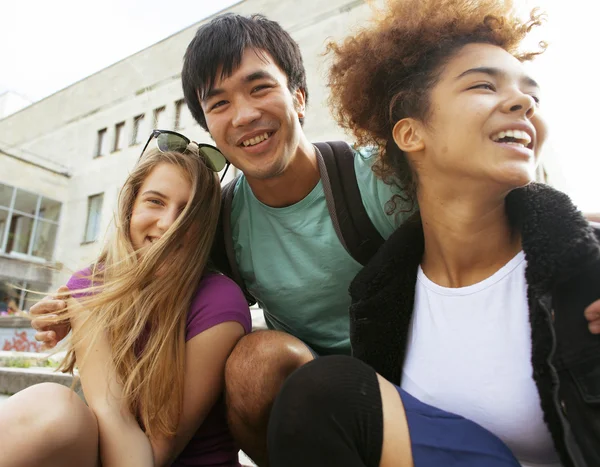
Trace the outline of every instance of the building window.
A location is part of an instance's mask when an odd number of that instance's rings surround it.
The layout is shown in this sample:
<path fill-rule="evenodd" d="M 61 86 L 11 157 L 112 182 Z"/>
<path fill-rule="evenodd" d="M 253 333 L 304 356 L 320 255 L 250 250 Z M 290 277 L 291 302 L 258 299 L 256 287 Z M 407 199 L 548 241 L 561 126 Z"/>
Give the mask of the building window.
<path fill-rule="evenodd" d="M 178 130 L 184 128 L 184 126 L 182 120 L 185 103 L 184 99 L 181 99 L 175 102 L 175 117 L 174 126 L 175 130 Z"/>
<path fill-rule="evenodd" d="M 133 118 L 133 126 L 131 138 L 131 146 L 141 143 L 140 139 L 141 139 L 143 131 L 144 131 L 143 127 L 144 119 L 144 114 L 141 114 Z"/>
<path fill-rule="evenodd" d="M 33 230 L 34 218 L 32 217 L 20 214 L 13 214 L 11 224 L 9 228 L 9 237 L 10 243 L 7 248 L 7 253 L 15 253 L 23 255 L 27 255 L 29 250 L 29 245 L 31 242 Z"/>
<path fill-rule="evenodd" d="M 16 256 L 43 259 L 50 262 L 53 258 L 61 209 L 61 203 L 27 191 L 0 184 L 0 253 Z"/>
<path fill-rule="evenodd" d="M 4 251 L 3 246 L 5 242 L 4 241 L 8 234 L 7 229 L 8 226 L 9 210 L 2 207 L 0 207 L 0 251 Z"/>
<path fill-rule="evenodd" d="M 164 126 L 166 122 L 164 121 L 165 117 L 165 106 L 164 106 L 154 110 L 154 118 L 153 122 L 154 124 L 154 128 L 163 129 L 165 129 L 165 126 Z"/>
<path fill-rule="evenodd" d="M 49 291 L 48 284 L 25 282 L 18 281 L 12 278 L 0 277 L 0 315 L 4 314 L 16 314 L 22 311 L 28 311 L 30 307 L 39 301 L 43 295 L 42 294 Z"/>
<path fill-rule="evenodd" d="M 125 122 L 120 122 L 115 125 L 115 132 L 114 139 L 113 152 L 119 151 L 123 148 L 124 132 Z"/>
<path fill-rule="evenodd" d="M 105 154 L 106 152 L 106 144 L 107 128 L 105 128 L 97 131 L 97 139 L 95 157 L 99 157 Z"/>
<path fill-rule="evenodd" d="M 88 209 L 84 235 L 83 243 L 96 242 L 100 228 L 101 212 L 103 201 L 103 194 L 98 194 L 88 197 Z"/>
<path fill-rule="evenodd" d="M 22 309 L 19 307 L 20 291 L 14 287 L 14 281 L 0 280 L 0 315 L 5 314 L 11 315 L 17 313 Z"/>

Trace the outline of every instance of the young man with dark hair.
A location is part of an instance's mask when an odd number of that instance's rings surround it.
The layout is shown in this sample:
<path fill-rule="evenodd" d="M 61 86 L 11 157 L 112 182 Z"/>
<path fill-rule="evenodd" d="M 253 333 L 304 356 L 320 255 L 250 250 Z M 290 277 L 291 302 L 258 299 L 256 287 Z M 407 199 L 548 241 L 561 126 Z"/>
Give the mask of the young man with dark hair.
<path fill-rule="evenodd" d="M 245 451 L 260 465 L 265 465 L 266 427 L 271 405 L 283 381 L 293 370 L 314 358 L 313 354 L 349 354 L 348 303 L 347 285 L 361 267 L 345 250 L 337 236 L 330 218 L 322 185 L 315 146 L 309 142 L 302 129 L 308 95 L 304 65 L 298 45 L 279 24 L 259 15 L 249 17 L 227 14 L 214 19 L 200 28 L 186 51 L 182 75 L 185 99 L 196 121 L 211 134 L 217 146 L 244 175 L 236 182 L 231 215 L 231 223 L 236 262 L 246 286 L 262 307 L 270 330 L 252 333 L 234 351 L 226 368 L 226 393 L 231 429 Z M 363 202 L 371 220 L 383 238 L 387 237 L 408 214 L 387 215 L 384 207 L 395 193 L 392 187 L 377 179 L 371 169 L 372 157 L 356 153 L 354 166 Z"/>
<path fill-rule="evenodd" d="M 261 466 L 269 465 L 266 454 L 266 428 L 271 406 L 283 382 L 289 374 L 318 355 L 350 353 L 348 308 L 350 301 L 347 288 L 361 266 L 348 252 L 328 208 L 320 165 L 320 152 L 307 138 L 302 129 L 308 96 L 304 66 L 298 45 L 280 25 L 260 15 L 248 17 L 226 13 L 201 26 L 186 51 L 182 76 L 185 99 L 195 120 L 209 132 L 218 147 L 243 176 L 236 180 L 230 218 L 235 260 L 245 286 L 262 308 L 270 330 L 254 332 L 242 339 L 229 358 L 226 370 L 226 395 L 230 428 L 243 450 Z M 365 152 L 354 152 L 353 165 L 361 200 L 370 222 L 384 240 L 410 215 L 411 207 L 398 202 L 398 191 L 375 176 L 371 168 L 377 157 Z M 48 329 L 34 321 L 39 339 L 52 346 L 65 335 L 64 330 Z M 62 301 L 46 300 L 33 307 L 31 312 L 42 314 L 61 306 Z M 391 214 L 389 207 L 397 207 Z"/>

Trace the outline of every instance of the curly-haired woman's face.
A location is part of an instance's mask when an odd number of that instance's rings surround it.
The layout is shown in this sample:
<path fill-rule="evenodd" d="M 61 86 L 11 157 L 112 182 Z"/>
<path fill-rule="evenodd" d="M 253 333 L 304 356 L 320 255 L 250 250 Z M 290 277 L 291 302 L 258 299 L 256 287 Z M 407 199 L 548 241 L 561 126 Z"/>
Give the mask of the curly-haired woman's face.
<path fill-rule="evenodd" d="M 539 86 L 526 72 L 522 63 L 500 47 L 488 44 L 468 44 L 452 57 L 442 71 L 439 80 L 432 90 L 430 96 L 430 113 L 425 125 L 420 128 L 424 144 L 421 156 L 415 165 L 422 187 L 430 179 L 438 183 L 451 183 L 458 187 L 496 187 L 502 190 L 525 185 L 534 179 L 540 150 L 545 138 L 545 126 L 539 112 Z"/>

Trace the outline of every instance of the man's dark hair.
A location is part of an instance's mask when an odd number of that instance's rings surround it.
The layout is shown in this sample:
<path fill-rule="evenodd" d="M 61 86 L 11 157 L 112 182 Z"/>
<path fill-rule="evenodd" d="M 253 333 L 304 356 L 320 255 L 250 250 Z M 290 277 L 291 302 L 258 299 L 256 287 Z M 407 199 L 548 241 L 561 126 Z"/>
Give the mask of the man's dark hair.
<path fill-rule="evenodd" d="M 217 80 L 229 77 L 239 67 L 245 49 L 254 49 L 267 52 L 288 78 L 288 88 L 292 92 L 298 89 L 304 90 L 306 102 L 308 99 L 308 92 L 306 86 L 306 74 L 299 46 L 278 23 L 258 14 L 247 17 L 230 12 L 216 17 L 200 27 L 185 52 L 182 74 L 182 83 L 185 100 L 192 115 L 202 128 L 208 131 L 205 116 L 199 101 L 198 95 L 202 96 L 209 91 Z M 222 67 L 221 74 L 217 77 L 218 67 Z"/>

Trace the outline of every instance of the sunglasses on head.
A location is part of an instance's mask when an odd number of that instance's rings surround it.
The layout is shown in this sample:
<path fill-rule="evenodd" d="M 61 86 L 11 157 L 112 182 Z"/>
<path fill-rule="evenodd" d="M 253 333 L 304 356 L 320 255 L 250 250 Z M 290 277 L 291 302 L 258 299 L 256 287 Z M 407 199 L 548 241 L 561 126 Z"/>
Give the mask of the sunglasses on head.
<path fill-rule="evenodd" d="M 141 159 L 148 146 L 153 139 L 156 139 L 157 148 L 162 152 L 185 152 L 190 144 L 194 144 L 198 149 L 199 154 L 207 167 L 211 170 L 217 173 L 224 169 L 219 181 L 222 181 L 230 164 L 225 158 L 223 154 L 214 146 L 209 144 L 195 142 L 181 134 L 173 131 L 154 129 L 141 152 L 140 159 Z"/>

